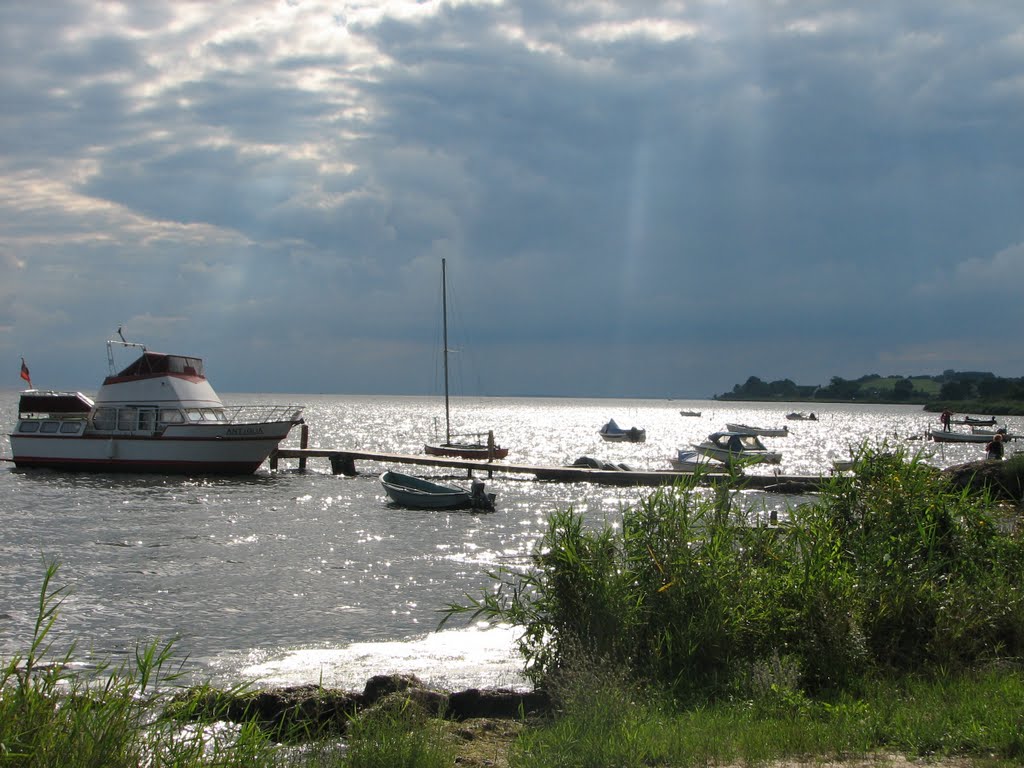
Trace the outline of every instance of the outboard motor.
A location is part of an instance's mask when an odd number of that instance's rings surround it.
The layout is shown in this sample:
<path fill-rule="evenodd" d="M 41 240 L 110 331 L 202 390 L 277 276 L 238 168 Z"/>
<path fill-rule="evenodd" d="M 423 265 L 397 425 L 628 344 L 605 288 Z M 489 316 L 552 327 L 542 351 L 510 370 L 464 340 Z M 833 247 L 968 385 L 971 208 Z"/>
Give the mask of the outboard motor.
<path fill-rule="evenodd" d="M 473 509 L 493 510 L 494 506 L 495 494 L 485 492 L 485 482 L 474 478 L 471 484 L 471 501 Z"/>

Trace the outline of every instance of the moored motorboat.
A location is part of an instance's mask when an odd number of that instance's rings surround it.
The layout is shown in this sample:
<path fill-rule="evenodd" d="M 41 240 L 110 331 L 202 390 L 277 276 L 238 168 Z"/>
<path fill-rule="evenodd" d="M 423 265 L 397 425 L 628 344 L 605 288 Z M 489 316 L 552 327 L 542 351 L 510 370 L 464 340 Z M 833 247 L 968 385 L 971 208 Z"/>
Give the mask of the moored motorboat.
<path fill-rule="evenodd" d="M 1009 440 L 1014 439 L 1014 436 L 1007 433 L 1005 429 L 1001 429 L 993 433 L 960 432 L 949 430 L 930 430 L 928 434 L 934 442 L 949 443 L 989 443 L 995 434 L 1002 434 L 1004 440 Z"/>
<path fill-rule="evenodd" d="M 788 426 L 778 427 L 761 427 L 742 424 L 731 423 L 727 423 L 725 428 L 729 431 L 760 436 L 775 437 L 779 437 L 788 436 L 789 432 Z"/>
<path fill-rule="evenodd" d="M 950 422 L 952 424 L 972 426 L 995 426 L 997 422 L 995 417 L 981 417 L 965 416 L 960 419 L 951 419 Z"/>
<path fill-rule="evenodd" d="M 21 394 L 16 425 L 9 438 L 16 467 L 80 471 L 173 473 L 180 474 L 252 474 L 301 420 L 301 405 L 225 406 L 206 378 L 201 357 L 159 353 L 125 340 L 107 342 L 110 371 L 94 399 L 80 393 L 30 389 Z M 114 373 L 113 350 L 117 346 L 141 350 L 139 357 L 123 370 Z"/>
<path fill-rule="evenodd" d="M 738 463 L 766 463 L 777 464 L 781 462 L 781 452 L 768 450 L 756 435 L 727 431 L 713 433 L 703 442 L 694 446 L 696 450 L 727 465 L 732 465 Z"/>
<path fill-rule="evenodd" d="M 646 441 L 646 430 L 635 426 L 628 429 L 622 429 L 616 422 L 612 419 L 600 428 L 599 433 L 603 440 L 610 442 L 628 442 L 641 443 Z"/>
<path fill-rule="evenodd" d="M 814 412 L 807 414 L 800 412 L 794 412 L 787 414 L 785 418 L 789 420 L 806 421 L 815 421 L 819 419 Z"/>
<path fill-rule="evenodd" d="M 389 470 L 382 473 L 379 479 L 387 495 L 394 503 L 407 508 L 432 510 L 453 509 L 473 509 L 490 511 L 494 509 L 495 493 L 486 493 L 484 481 L 474 479 L 470 489 L 452 485 L 443 484 L 420 477 Z"/>
<path fill-rule="evenodd" d="M 673 470 L 683 472 L 709 474 L 726 472 L 729 468 L 721 462 L 696 450 L 680 449 L 675 456 L 670 456 L 668 460 Z"/>

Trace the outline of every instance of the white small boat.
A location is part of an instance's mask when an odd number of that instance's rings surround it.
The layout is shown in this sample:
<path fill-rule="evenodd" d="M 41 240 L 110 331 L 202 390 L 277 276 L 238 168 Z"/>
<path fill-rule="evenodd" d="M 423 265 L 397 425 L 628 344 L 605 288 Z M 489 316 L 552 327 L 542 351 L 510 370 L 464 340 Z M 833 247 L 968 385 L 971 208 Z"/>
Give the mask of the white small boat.
<path fill-rule="evenodd" d="M 928 434 L 934 442 L 949 443 L 987 443 L 991 441 L 995 433 L 991 434 L 987 434 L 971 432 L 963 432 L 940 430 L 930 430 Z M 1007 433 L 1003 430 L 996 432 L 1002 434 L 1004 440 L 1012 440 L 1014 436 Z"/>
<path fill-rule="evenodd" d="M 249 474 L 255 471 L 301 419 L 301 405 L 225 406 L 205 377 L 203 361 L 199 357 L 154 352 L 139 344 L 122 339 L 106 341 L 110 370 L 94 400 L 80 393 L 30 389 L 21 393 L 16 426 L 9 438 L 16 467 L 79 471 L 173 473 L 182 474 Z M 117 347 L 140 349 L 141 355 L 123 370 L 115 372 L 113 350 Z"/>
<path fill-rule="evenodd" d="M 777 464 L 781 462 L 781 452 L 768 450 L 756 435 L 726 431 L 713 433 L 703 442 L 694 446 L 696 450 L 727 465 L 738 463 L 764 463 Z"/>
<path fill-rule="evenodd" d="M 447 509 L 473 509 L 490 511 L 494 509 L 495 494 L 485 492 L 483 481 L 474 479 L 470 490 L 458 486 L 442 484 L 419 477 L 389 470 L 382 473 L 379 479 L 389 498 L 398 505 L 409 508 L 434 510 Z"/>
<path fill-rule="evenodd" d="M 696 450 L 679 449 L 676 456 L 670 456 L 668 460 L 673 470 L 682 472 L 699 473 L 705 474 L 710 473 L 725 473 L 728 468 L 721 462 Z"/>
<path fill-rule="evenodd" d="M 646 441 L 646 430 L 635 426 L 628 429 L 624 429 L 618 426 L 614 419 L 612 419 L 600 428 L 599 433 L 603 440 L 610 442 L 628 442 L 641 443 Z"/>
<path fill-rule="evenodd" d="M 681 416 L 686 417 L 699 417 L 703 414 L 701 411 L 687 410 L 680 410 L 679 412 Z"/>
<path fill-rule="evenodd" d="M 760 427 L 747 425 L 743 424 L 727 423 L 726 427 L 728 431 L 761 436 L 766 437 L 783 437 L 789 435 L 789 431 L 788 426 L 779 427 Z"/>

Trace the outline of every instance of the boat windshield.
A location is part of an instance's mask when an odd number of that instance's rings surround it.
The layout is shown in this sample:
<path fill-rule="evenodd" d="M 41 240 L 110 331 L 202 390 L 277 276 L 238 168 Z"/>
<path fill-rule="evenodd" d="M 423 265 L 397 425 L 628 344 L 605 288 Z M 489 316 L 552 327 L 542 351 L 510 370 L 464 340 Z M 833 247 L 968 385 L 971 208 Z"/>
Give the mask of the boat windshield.
<path fill-rule="evenodd" d="M 119 377 L 127 377 L 145 375 L 173 373 L 204 377 L 204 366 L 201 358 L 166 354 L 146 351 L 126 368 L 115 375 Z"/>

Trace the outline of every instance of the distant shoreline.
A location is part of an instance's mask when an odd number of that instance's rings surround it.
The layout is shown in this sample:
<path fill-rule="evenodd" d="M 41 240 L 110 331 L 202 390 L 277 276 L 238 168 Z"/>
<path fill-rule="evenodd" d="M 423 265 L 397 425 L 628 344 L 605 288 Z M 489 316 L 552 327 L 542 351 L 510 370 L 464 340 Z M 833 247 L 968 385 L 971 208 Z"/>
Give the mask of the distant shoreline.
<path fill-rule="evenodd" d="M 926 412 L 939 413 L 947 409 L 954 413 L 1000 416 L 1024 416 L 1024 403 L 991 402 L 975 400 L 967 401 L 941 401 L 919 402 L 881 398 L 829 399 L 815 398 L 793 399 L 771 399 L 725 395 L 717 395 L 710 399 L 716 402 L 754 402 L 780 405 L 849 404 L 878 405 L 896 405 L 917 406 Z"/>

